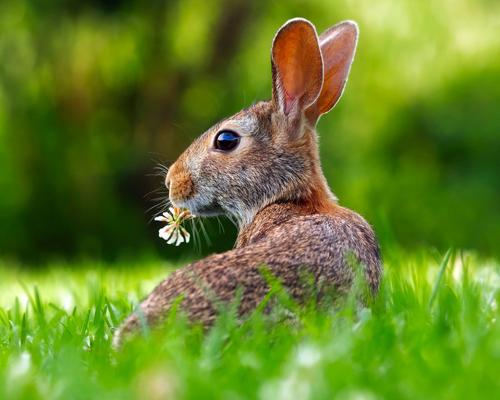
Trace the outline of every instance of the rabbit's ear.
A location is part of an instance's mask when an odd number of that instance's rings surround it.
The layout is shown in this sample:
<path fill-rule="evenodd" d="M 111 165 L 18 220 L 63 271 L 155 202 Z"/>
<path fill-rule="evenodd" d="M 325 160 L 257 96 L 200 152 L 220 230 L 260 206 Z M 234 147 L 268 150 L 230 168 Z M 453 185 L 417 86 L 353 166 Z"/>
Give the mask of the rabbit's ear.
<path fill-rule="evenodd" d="M 357 43 L 358 33 L 358 27 L 356 23 L 352 21 L 344 21 L 330 28 L 320 35 L 319 41 L 324 65 L 324 80 L 322 89 L 320 94 L 316 101 L 306 112 L 308 118 L 311 122 L 315 123 L 321 114 L 328 112 L 337 102 L 340 98 L 346 83 L 355 52 Z"/>
<path fill-rule="evenodd" d="M 323 64 L 316 30 L 310 22 L 304 19 L 297 18 L 289 21 L 280 28 L 274 39 L 272 49 L 273 100 L 279 110 L 289 117 L 297 119 L 301 116 L 303 111 L 316 100 L 321 90 L 323 79 Z"/>

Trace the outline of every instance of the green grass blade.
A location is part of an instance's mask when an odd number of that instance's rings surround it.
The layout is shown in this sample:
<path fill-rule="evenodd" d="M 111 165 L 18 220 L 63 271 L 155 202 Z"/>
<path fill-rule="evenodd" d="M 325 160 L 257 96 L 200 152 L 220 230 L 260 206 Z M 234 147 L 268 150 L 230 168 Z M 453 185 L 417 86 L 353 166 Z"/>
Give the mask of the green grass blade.
<path fill-rule="evenodd" d="M 431 309 L 436 298 L 443 279 L 444 273 L 446 269 L 452 254 L 452 249 L 450 247 L 446 253 L 440 265 L 436 279 L 433 288 L 429 302 L 429 306 L 428 304 L 429 309 Z"/>

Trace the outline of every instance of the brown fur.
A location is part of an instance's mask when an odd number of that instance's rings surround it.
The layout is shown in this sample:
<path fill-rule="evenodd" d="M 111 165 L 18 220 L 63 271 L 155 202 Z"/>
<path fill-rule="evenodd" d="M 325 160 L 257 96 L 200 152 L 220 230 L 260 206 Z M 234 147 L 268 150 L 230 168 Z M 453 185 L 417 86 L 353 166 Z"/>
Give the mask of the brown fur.
<path fill-rule="evenodd" d="M 171 189 L 169 193 L 170 197 L 175 201 L 175 199 L 182 199 L 190 197 L 194 194 L 194 189 L 190 174 L 187 173 L 182 161 L 178 162 L 174 164 L 167 175 L 166 182 L 167 188 L 169 185 L 169 176 L 176 176 L 176 184 Z"/>
<path fill-rule="evenodd" d="M 321 170 L 315 125 L 318 110 L 327 109 L 338 100 L 345 83 L 354 52 L 358 29 L 351 23 L 343 23 L 326 31 L 327 37 L 321 36 L 330 46 L 332 40 L 340 40 L 341 55 L 327 65 L 340 66 L 344 73 L 336 74 L 329 73 L 331 92 L 317 85 L 317 79 L 323 80 L 323 70 L 300 65 L 309 62 L 301 54 L 305 45 L 307 54 L 320 51 L 317 45 L 308 47 L 312 40 L 318 40 L 312 24 L 303 20 L 291 20 L 278 34 L 273 45 L 273 54 L 280 54 L 280 63 L 273 62 L 273 100 L 261 102 L 221 122 L 206 132 L 192 144 L 170 169 L 166 181 L 174 205 L 188 208 L 196 215 L 228 214 L 238 221 L 240 229 L 234 249 L 193 263 L 171 274 L 141 303 L 139 312 L 132 314 L 115 335 L 115 344 L 119 344 L 124 336 L 138 328 L 141 314 L 151 324 L 156 324 L 164 318 L 174 301 L 181 296 L 181 306 L 192 320 L 211 326 L 217 314 L 217 304 L 234 301 L 238 289 L 243 291 L 239 311 L 242 316 L 254 309 L 270 290 L 261 273 L 261 266 L 267 266 L 296 300 L 303 300 L 307 292 L 302 278 L 304 269 L 314 277 L 318 292 L 331 287 L 342 293 L 348 290 L 353 279 L 352 255 L 363 268 L 369 286 L 374 294 L 378 291 L 382 269 L 377 241 L 369 224 L 358 214 L 340 206 L 328 186 Z M 232 152 L 222 152 L 214 148 L 214 137 L 223 129 L 235 130 L 241 137 L 240 144 Z M 297 69 L 301 72 L 299 82 L 291 79 Z M 302 71 L 321 74 L 309 79 Z M 307 39 L 296 44 L 298 35 L 307 35 Z M 321 46 L 320 58 L 328 55 Z M 280 77 L 287 70 L 287 80 Z"/>

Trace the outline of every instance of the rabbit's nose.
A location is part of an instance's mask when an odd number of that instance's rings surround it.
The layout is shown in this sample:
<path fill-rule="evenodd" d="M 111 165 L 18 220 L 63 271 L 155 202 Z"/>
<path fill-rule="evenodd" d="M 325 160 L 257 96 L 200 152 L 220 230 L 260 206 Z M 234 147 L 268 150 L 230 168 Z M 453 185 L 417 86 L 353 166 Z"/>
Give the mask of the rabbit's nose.
<path fill-rule="evenodd" d="M 183 161 L 176 161 L 170 168 L 165 179 L 165 184 L 168 190 L 170 200 L 173 202 L 177 200 L 181 200 L 189 198 L 193 193 L 194 187 L 192 179 L 190 174 L 185 165 Z"/>

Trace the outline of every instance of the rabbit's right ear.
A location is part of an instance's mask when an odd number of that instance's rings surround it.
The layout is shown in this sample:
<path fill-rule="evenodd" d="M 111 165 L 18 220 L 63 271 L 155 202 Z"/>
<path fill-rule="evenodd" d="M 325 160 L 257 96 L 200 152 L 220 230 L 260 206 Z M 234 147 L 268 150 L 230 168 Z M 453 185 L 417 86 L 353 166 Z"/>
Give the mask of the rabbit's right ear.
<path fill-rule="evenodd" d="M 304 19 L 298 18 L 289 21 L 280 28 L 273 41 L 272 52 L 273 96 L 273 101 L 276 107 L 290 119 L 296 121 L 301 118 L 303 111 L 315 101 L 320 93 L 323 81 L 323 63 L 316 30 L 310 22 Z"/>
<path fill-rule="evenodd" d="M 319 39 L 324 65 L 324 80 L 322 89 L 320 94 L 316 101 L 306 112 L 307 117 L 312 124 L 315 124 L 319 117 L 333 108 L 342 95 L 349 73 L 356 49 L 358 34 L 358 27 L 356 23 L 352 21 L 344 21 L 330 28 L 321 34 Z"/>

